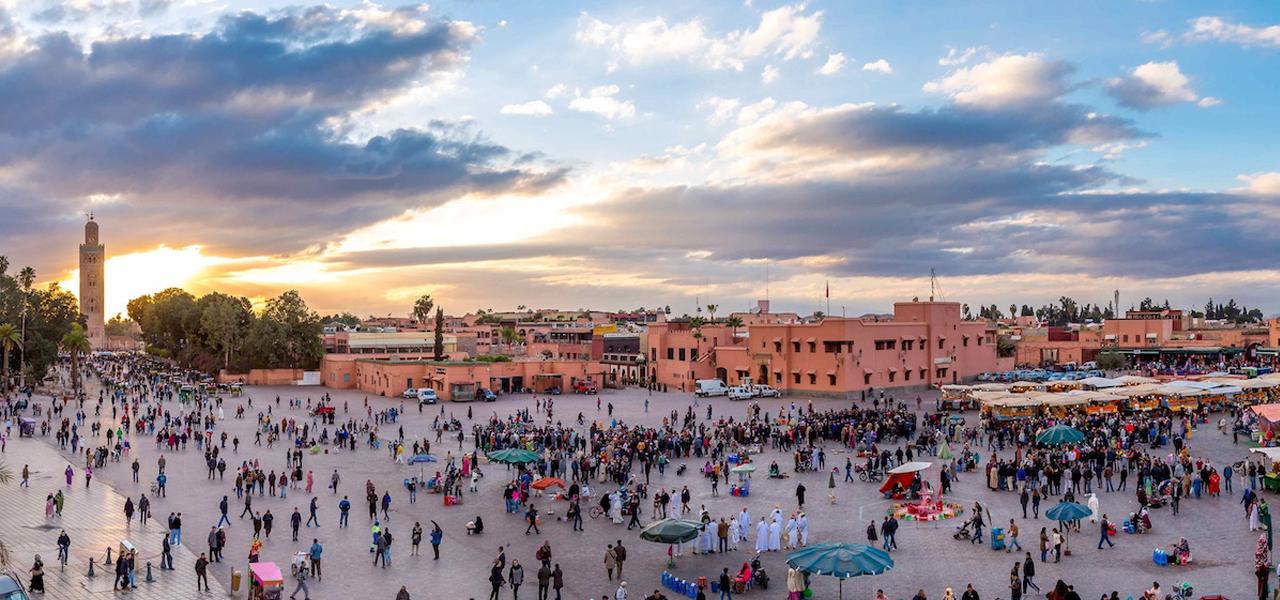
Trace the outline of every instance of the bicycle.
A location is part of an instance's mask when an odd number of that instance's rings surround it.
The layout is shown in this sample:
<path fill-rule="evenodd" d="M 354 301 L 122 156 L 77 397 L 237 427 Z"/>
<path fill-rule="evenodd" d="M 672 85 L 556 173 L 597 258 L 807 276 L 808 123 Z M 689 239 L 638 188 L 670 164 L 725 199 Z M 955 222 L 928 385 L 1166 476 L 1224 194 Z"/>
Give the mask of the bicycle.
<path fill-rule="evenodd" d="M 591 507 L 588 512 L 591 519 L 596 519 L 603 515 L 604 511 L 600 506 L 596 505 Z"/>

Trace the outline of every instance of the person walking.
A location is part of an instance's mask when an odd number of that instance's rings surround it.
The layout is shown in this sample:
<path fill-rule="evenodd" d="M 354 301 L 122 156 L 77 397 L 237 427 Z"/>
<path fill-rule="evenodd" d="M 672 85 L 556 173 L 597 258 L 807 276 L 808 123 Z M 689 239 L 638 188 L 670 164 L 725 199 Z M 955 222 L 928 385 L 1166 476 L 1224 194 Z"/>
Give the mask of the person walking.
<path fill-rule="evenodd" d="M 322 581 L 321 560 L 323 549 L 317 538 L 313 538 L 313 542 L 308 551 L 308 557 L 310 561 L 312 574 L 315 575 L 318 581 Z"/>
<path fill-rule="evenodd" d="M 340 521 L 339 526 L 340 528 L 348 526 L 348 518 L 351 504 L 346 496 L 339 502 L 340 516 Z"/>
<path fill-rule="evenodd" d="M 1042 527 L 1039 536 L 1039 545 L 1041 556 L 1041 563 L 1047 562 L 1047 555 L 1050 545 L 1050 540 L 1046 528 Z"/>
<path fill-rule="evenodd" d="M 421 541 L 423 532 L 420 523 L 415 521 L 411 534 L 411 556 L 415 556 L 419 554 L 419 548 Z"/>
<path fill-rule="evenodd" d="M 1036 572 L 1034 560 L 1030 552 L 1026 552 L 1024 561 L 1022 565 L 1023 583 L 1022 590 L 1025 595 L 1027 588 L 1031 588 L 1040 593 L 1040 588 L 1035 584 L 1033 580 Z"/>
<path fill-rule="evenodd" d="M 1098 549 L 1102 549 L 1103 542 L 1106 542 L 1110 547 L 1114 547 L 1114 543 L 1109 539 L 1111 525 L 1105 513 L 1102 517 L 1100 529 L 1100 540 L 1098 545 Z"/>
<path fill-rule="evenodd" d="M 410 595 L 407 591 L 407 587 L 402 585 L 395 599 L 396 600 L 411 600 Z"/>
<path fill-rule="evenodd" d="M 306 527 L 311 527 L 313 521 L 318 529 L 320 526 L 317 515 L 318 507 L 318 497 L 312 497 L 310 504 L 310 515 L 306 523 Z"/>
<path fill-rule="evenodd" d="M 209 591 L 209 585 L 207 577 L 207 571 L 209 562 L 205 553 L 201 553 L 194 566 L 197 582 L 197 591 L 201 591 L 201 586 L 202 582 L 204 591 Z"/>
<path fill-rule="evenodd" d="M 518 600 L 519 587 L 523 584 L 524 571 L 518 560 L 513 559 L 508 575 L 509 582 L 513 591 L 513 600 Z"/>
<path fill-rule="evenodd" d="M 308 571 L 304 563 L 297 571 L 297 576 L 298 582 L 290 597 L 291 600 L 296 600 L 296 595 L 297 591 L 302 590 L 304 593 L 304 600 L 309 600 L 309 589 L 306 582 Z"/>
<path fill-rule="evenodd" d="M 612 544 L 609 544 L 604 555 L 604 563 L 607 573 L 608 579 L 612 582 L 614 571 L 617 565 L 617 556 Z"/>
<path fill-rule="evenodd" d="M 225 522 L 229 528 L 231 523 L 228 517 L 228 511 L 229 505 L 228 500 L 228 496 L 224 495 L 219 504 L 219 508 L 221 515 L 219 520 L 216 526 L 220 526 Z"/>
<path fill-rule="evenodd" d="M 732 581 L 727 567 L 724 567 L 719 577 L 720 600 L 732 600 Z"/>
<path fill-rule="evenodd" d="M 1018 540 L 1019 532 L 1019 528 L 1012 517 L 1009 522 L 1008 535 L 1010 540 L 1008 546 L 1007 553 L 1009 553 L 1015 548 L 1021 551 L 1023 550 Z"/>
<path fill-rule="evenodd" d="M 500 590 L 506 581 L 502 573 L 502 567 L 496 564 L 491 567 L 491 571 L 489 579 L 492 586 L 492 589 L 488 600 L 499 600 Z"/>
<path fill-rule="evenodd" d="M 540 535 L 540 531 L 538 528 L 538 511 L 534 503 L 530 503 L 525 515 L 527 526 L 525 533 L 527 536 L 532 529 L 535 534 Z"/>
<path fill-rule="evenodd" d="M 556 600 L 562 600 L 561 595 L 561 591 L 563 587 L 563 572 L 561 569 L 559 564 L 557 563 L 552 571 L 552 587 L 555 591 L 556 595 Z"/>
<path fill-rule="evenodd" d="M 538 588 L 538 600 L 548 600 L 552 571 L 546 563 L 542 564 L 537 572 Z"/>
<path fill-rule="evenodd" d="M 621 579 L 623 575 L 623 569 L 624 563 L 627 557 L 627 553 L 626 549 L 623 545 L 622 540 L 617 540 L 614 549 L 616 560 L 616 574 L 619 579 Z"/>
<path fill-rule="evenodd" d="M 302 521 L 302 519 L 298 507 L 296 507 L 290 517 L 290 522 L 292 537 L 292 541 L 298 541 L 298 535 Z"/>
<path fill-rule="evenodd" d="M 140 524 L 145 527 L 147 521 L 150 516 L 150 499 L 144 494 L 142 494 L 137 505 Z"/>
<path fill-rule="evenodd" d="M 430 534 L 430 542 L 432 546 L 434 556 L 433 560 L 439 560 L 440 557 L 439 550 L 442 539 L 442 529 L 433 520 L 433 528 Z"/>
<path fill-rule="evenodd" d="M 159 568 L 166 570 L 174 570 L 173 564 L 172 549 L 169 536 L 166 532 L 165 534 L 162 534 L 162 549 Z"/>

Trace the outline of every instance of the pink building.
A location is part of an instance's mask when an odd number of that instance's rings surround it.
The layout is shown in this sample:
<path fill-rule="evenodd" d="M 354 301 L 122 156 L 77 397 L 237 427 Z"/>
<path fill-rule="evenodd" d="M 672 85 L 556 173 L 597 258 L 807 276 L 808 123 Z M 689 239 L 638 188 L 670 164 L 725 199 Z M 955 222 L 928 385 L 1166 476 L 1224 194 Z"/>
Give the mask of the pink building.
<path fill-rule="evenodd" d="M 652 324 L 649 329 L 649 375 L 655 382 L 690 392 L 697 379 L 720 379 L 731 385 L 743 382 L 766 383 L 790 393 L 843 397 L 868 388 L 920 388 L 965 380 L 981 373 L 1011 367 L 1013 359 L 997 360 L 993 331 L 989 331 L 985 322 L 962 321 L 959 303 L 921 301 L 896 303 L 892 319 L 854 318 L 827 318 L 818 322 L 757 323 L 736 332 L 721 323 L 706 325 L 694 332 L 684 323 Z"/>

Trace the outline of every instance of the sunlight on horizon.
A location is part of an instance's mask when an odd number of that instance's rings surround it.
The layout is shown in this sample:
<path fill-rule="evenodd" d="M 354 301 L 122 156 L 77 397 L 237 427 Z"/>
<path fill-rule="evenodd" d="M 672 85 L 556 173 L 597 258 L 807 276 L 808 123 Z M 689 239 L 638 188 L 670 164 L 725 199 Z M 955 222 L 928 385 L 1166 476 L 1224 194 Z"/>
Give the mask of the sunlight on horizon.
<path fill-rule="evenodd" d="M 161 245 L 153 250 L 109 257 L 105 264 L 105 315 L 108 320 L 117 314 L 127 317 L 127 301 L 139 296 L 155 293 L 171 287 L 187 288 L 189 283 L 207 268 L 236 260 L 228 258 L 205 256 L 201 253 L 202 246 L 189 246 L 177 249 Z M 64 289 L 70 291 L 79 298 L 79 268 L 68 271 L 67 277 L 57 283 Z"/>

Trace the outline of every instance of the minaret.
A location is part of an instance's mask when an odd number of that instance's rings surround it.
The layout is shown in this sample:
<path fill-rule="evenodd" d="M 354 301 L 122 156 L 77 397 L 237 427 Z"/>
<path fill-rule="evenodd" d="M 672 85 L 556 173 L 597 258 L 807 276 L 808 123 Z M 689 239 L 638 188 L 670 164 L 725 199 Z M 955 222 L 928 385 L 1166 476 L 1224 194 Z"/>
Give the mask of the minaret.
<path fill-rule="evenodd" d="M 85 227 L 85 239 L 79 250 L 80 288 L 80 312 L 87 317 L 87 334 L 94 350 L 106 349 L 104 306 L 104 273 L 105 249 L 99 240 L 99 228 L 91 213 Z"/>

